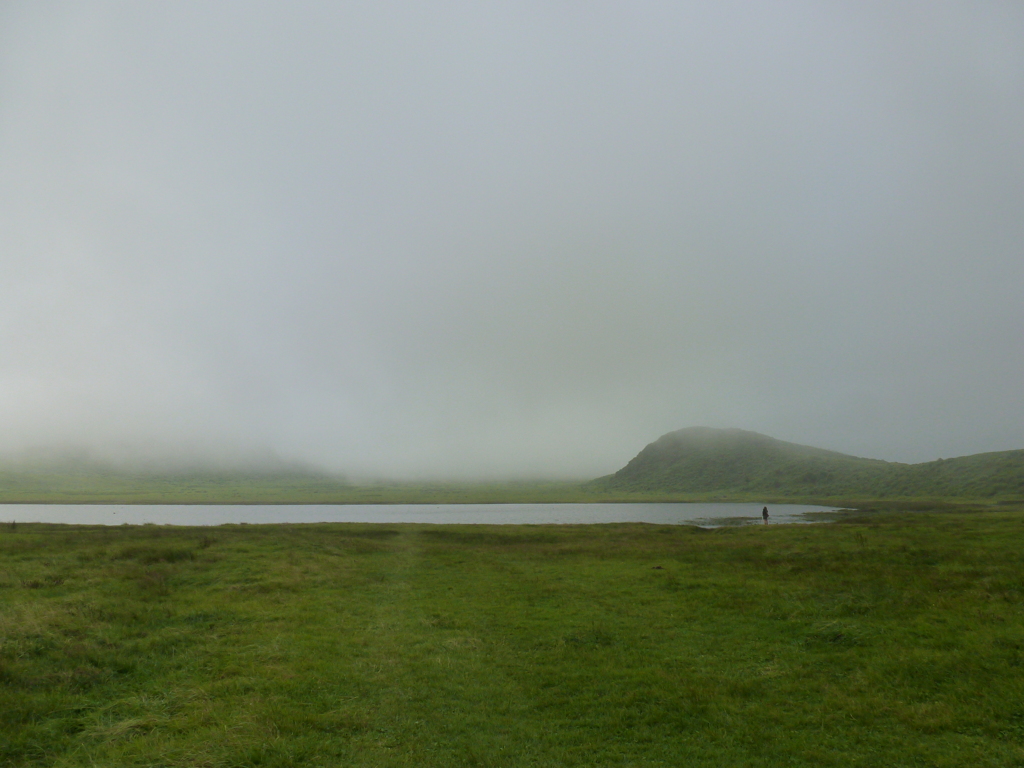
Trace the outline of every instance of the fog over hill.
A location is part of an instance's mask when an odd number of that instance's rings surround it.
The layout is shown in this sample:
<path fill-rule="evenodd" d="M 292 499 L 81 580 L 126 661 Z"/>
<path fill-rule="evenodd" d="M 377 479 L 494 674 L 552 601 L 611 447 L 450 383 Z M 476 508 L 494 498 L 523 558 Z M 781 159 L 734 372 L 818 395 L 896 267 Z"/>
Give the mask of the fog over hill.
<path fill-rule="evenodd" d="M 994 452 L 910 465 L 847 455 L 833 451 L 785 442 L 747 430 L 693 427 L 666 434 L 646 447 L 622 469 L 590 484 L 594 488 L 617 491 L 744 494 L 759 493 L 782 497 L 843 497 L 847 499 L 901 497 L 952 497 L 1024 499 L 1024 450 Z"/>
<path fill-rule="evenodd" d="M 68 450 L 120 465 L 243 466 L 275 456 L 359 478 L 593 478 L 621 468 L 637 447 L 673 424 L 737 425 L 794 441 L 894 461 L 912 462 L 1024 447 L 1024 301 L 1024 44 L 1024 3 L 997 0 L 778 2 L 663 0 L 594 3 L 505 0 L 477 3 L 180 0 L 162 3 L 115 0 L 4 0 L 0 9 L 0 456 Z"/>
<path fill-rule="evenodd" d="M 285 459 L 271 450 L 238 446 L 179 446 L 172 448 L 165 446 L 115 446 L 104 450 L 82 447 L 35 447 L 0 455 L 0 473 L 31 473 L 97 475 L 115 474 L 138 475 L 255 475 L 270 476 L 277 475 L 318 477 L 329 476 L 340 477 L 311 462 Z"/>

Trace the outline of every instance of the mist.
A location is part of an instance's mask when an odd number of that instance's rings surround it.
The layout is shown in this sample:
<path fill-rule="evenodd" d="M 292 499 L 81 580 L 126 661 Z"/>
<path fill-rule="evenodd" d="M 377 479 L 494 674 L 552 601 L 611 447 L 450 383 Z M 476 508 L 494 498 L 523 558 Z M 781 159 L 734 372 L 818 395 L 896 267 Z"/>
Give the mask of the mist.
<path fill-rule="evenodd" d="M 0 23 L 0 457 L 76 454 L 130 465 L 315 466 L 355 478 L 586 478 L 615 471 L 658 435 L 686 426 L 737 427 L 855 455 L 909 462 L 1024 447 L 1024 253 L 1024 6 L 1010 2 L 536 3 L 139 3 L 3 3 Z"/>

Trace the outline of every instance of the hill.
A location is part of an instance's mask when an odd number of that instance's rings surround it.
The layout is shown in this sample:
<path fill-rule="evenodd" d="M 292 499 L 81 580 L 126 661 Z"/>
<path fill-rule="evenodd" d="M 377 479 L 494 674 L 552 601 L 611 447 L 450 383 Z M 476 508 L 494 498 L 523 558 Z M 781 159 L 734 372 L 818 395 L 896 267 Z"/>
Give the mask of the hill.
<path fill-rule="evenodd" d="M 737 496 L 759 494 L 776 498 L 929 498 L 1024 499 L 1024 450 L 988 453 L 911 465 L 857 457 L 832 451 L 786 442 L 745 430 L 693 427 L 666 434 L 646 447 L 620 471 L 589 483 L 594 490 L 633 493 L 719 494 Z"/>
<path fill-rule="evenodd" d="M 783 441 L 749 431 L 694 427 L 670 433 L 650 444 L 617 473 L 591 481 L 421 482 L 378 482 L 357 484 L 306 466 L 267 462 L 260 466 L 118 466 L 72 457 L 62 461 L 0 462 L 0 503 L 263 504 L 364 504 L 559 503 L 622 501 L 808 501 L 856 506 L 882 499 L 897 504 L 924 502 L 1024 501 L 1024 450 L 988 453 L 911 465 L 858 457 Z"/>

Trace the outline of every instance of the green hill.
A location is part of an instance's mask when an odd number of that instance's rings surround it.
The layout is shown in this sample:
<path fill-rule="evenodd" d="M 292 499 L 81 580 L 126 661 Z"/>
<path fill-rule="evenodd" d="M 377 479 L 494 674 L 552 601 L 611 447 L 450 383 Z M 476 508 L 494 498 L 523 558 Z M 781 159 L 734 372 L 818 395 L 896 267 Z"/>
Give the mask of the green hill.
<path fill-rule="evenodd" d="M 988 453 L 911 465 L 856 457 L 818 448 L 790 443 L 745 430 L 693 427 L 666 434 L 646 447 L 620 471 L 590 483 L 595 490 L 632 493 L 719 494 L 742 496 L 757 494 L 778 498 L 925 498 L 1024 499 L 1024 450 Z"/>
<path fill-rule="evenodd" d="M 749 431 L 694 427 L 670 433 L 647 446 L 619 472 L 584 483 L 573 481 L 467 482 L 385 482 L 356 484 L 311 468 L 281 464 L 249 469 L 229 468 L 127 469 L 78 459 L 56 462 L 0 464 L 0 503 L 345 504 L 550 503 L 617 501 L 807 501 L 854 505 L 876 500 L 909 501 L 1024 501 L 1024 450 L 996 452 L 910 465 L 857 457 L 782 441 Z"/>

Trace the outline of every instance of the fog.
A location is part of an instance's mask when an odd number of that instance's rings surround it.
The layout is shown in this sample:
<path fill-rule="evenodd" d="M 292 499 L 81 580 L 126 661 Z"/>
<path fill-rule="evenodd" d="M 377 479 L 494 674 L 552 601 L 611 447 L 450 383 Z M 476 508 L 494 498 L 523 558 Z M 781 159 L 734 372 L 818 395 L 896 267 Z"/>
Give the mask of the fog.
<path fill-rule="evenodd" d="M 690 425 L 737 427 L 858 455 L 908 462 L 1024 447 L 1024 5 L 1014 2 L 621 2 L 366 3 L 92 2 L 0 4 L 0 454 L 11 457 L 48 454 L 153 462 L 306 462 L 356 478 L 590 477 L 614 471 L 659 434 Z"/>

